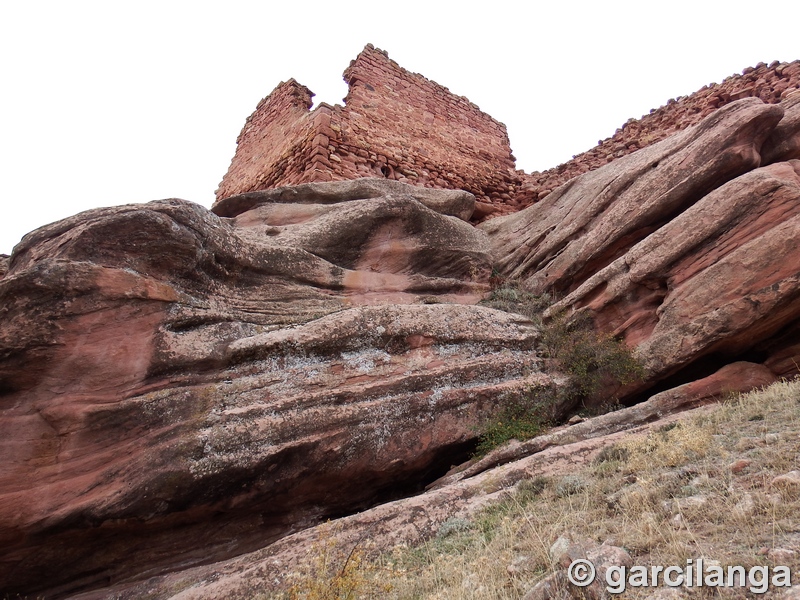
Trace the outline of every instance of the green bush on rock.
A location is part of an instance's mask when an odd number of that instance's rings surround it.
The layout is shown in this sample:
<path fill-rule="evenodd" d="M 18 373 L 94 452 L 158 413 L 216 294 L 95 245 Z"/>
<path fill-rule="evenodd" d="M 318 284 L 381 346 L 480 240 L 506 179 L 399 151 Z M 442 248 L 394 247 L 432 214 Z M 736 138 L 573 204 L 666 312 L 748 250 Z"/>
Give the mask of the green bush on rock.
<path fill-rule="evenodd" d="M 565 412 L 590 398 L 596 401 L 605 387 L 613 388 L 640 380 L 644 374 L 643 368 L 626 345 L 612 336 L 596 331 L 588 314 L 562 311 L 544 320 L 543 313 L 554 303 L 550 295 L 536 295 L 522 288 L 517 282 L 509 281 L 494 289 L 483 304 L 493 308 L 522 315 L 532 320 L 541 329 L 541 349 L 547 358 L 553 359 L 558 370 L 568 377 L 568 382 L 559 388 L 540 386 L 532 387 L 521 394 L 507 394 L 500 398 L 501 409 L 482 426 L 476 455 L 482 455 L 512 439 L 525 440 L 540 434 L 549 425 L 565 416 Z M 592 404 L 604 408 L 617 406 L 616 398 L 608 397 Z M 590 407 L 589 412 L 599 413 Z"/>

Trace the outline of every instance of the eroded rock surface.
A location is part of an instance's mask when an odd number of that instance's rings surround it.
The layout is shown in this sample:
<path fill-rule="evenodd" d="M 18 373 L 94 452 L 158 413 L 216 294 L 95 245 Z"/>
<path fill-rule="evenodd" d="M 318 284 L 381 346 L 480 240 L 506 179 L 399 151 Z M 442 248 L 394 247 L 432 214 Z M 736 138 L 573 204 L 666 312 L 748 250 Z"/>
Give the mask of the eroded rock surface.
<path fill-rule="evenodd" d="M 779 334 L 800 315 L 800 161 L 794 160 L 761 168 L 739 177 L 711 193 L 628 251 L 613 263 L 589 279 L 561 304 L 589 309 L 598 326 L 628 340 L 637 350 L 652 378 L 661 378 L 709 354 L 736 357 L 756 344 Z"/>
<path fill-rule="evenodd" d="M 545 200 L 518 213 L 486 222 L 480 226 L 490 236 L 496 267 L 503 276 L 524 281 L 532 291 L 562 293 L 572 291 L 591 275 L 609 264 L 633 246 L 720 185 L 759 166 L 761 146 L 784 115 L 782 108 L 750 98 L 725 106 L 697 125 L 661 142 L 572 180 L 552 193 Z"/>
<path fill-rule="evenodd" d="M 222 600 L 228 598 L 257 596 L 285 588 L 288 575 L 308 562 L 309 552 L 313 553 L 313 545 L 323 540 L 337 549 L 368 548 L 370 552 L 388 551 L 398 544 L 416 544 L 431 538 L 447 520 L 454 517 L 470 519 L 480 511 L 506 498 L 518 482 L 535 477 L 563 475 L 582 465 L 589 465 L 603 449 L 674 423 L 692 413 L 677 415 L 652 415 L 647 423 L 632 422 L 623 430 L 612 432 L 586 421 L 588 427 L 596 432 L 593 437 L 580 440 L 564 438 L 538 452 L 515 461 L 416 496 L 387 503 L 338 520 L 296 532 L 262 549 L 230 559 L 152 578 L 142 582 L 115 585 L 105 589 L 76 596 L 74 600 L 99 600 L 105 598 L 132 600 L 147 596 L 156 600 Z M 695 408 L 695 415 L 708 408 Z"/>
<path fill-rule="evenodd" d="M 482 295 L 490 271 L 486 236 L 449 212 L 465 217 L 471 198 L 461 193 L 424 190 L 417 201 L 417 190 L 392 181 L 393 185 L 362 183 L 337 197 L 323 187 L 240 199 L 225 219 L 180 199 L 91 211 L 32 232 L 14 250 L 7 275 L 0 281 L 0 527 L 0 579 L 9 593 L 59 595 L 239 554 L 314 523 L 416 490 L 468 452 L 476 435 L 474 427 L 500 394 L 547 382 L 535 353 L 536 329 L 524 318 L 468 304 Z M 292 205 L 280 201 L 282 193 L 306 198 Z M 390 298 L 392 305 L 369 305 Z"/>
<path fill-rule="evenodd" d="M 764 83 L 760 89 L 779 104 L 722 96 L 702 122 L 567 183 L 527 210 L 473 228 L 467 220 L 492 213 L 465 192 L 414 188 L 395 181 L 365 179 L 252 192 L 219 200 L 211 212 L 181 199 L 90 211 L 29 233 L 9 257 L 0 256 L 0 574 L 4 592 L 59 597 L 90 589 L 85 598 L 124 593 L 204 598 L 251 590 L 252 581 L 280 584 L 280 573 L 299 559 L 291 544 L 314 539 L 314 524 L 429 488 L 427 494 L 342 520 L 347 540 L 380 534 L 381 544 L 422 539 L 455 510 L 474 511 L 530 472 L 587 456 L 634 428 L 735 391 L 747 390 L 800 371 L 800 181 L 798 95 Z M 536 386 L 560 385 L 564 378 L 544 374 L 536 349 L 539 333 L 529 319 L 475 305 L 488 290 L 492 270 L 534 291 L 562 298 L 545 317 L 575 311 L 588 313 L 595 327 L 629 343 L 646 368 L 646 379 L 622 389 L 604 388 L 602 400 L 648 401 L 523 442 L 515 442 L 455 470 L 473 448 L 479 423 L 504 399 Z M 795 66 L 769 68 L 794 76 Z"/>
<path fill-rule="evenodd" d="M 782 119 L 765 143 L 762 152 L 762 164 L 766 165 L 771 163 L 795 159 L 800 159 L 800 90 L 797 90 L 781 101 L 780 105 L 785 111 Z"/>
<path fill-rule="evenodd" d="M 665 379 L 674 386 L 709 374 L 726 363 L 742 359 L 766 363 L 776 375 L 796 375 L 798 348 L 789 331 L 797 331 L 800 308 L 800 162 L 790 159 L 760 167 L 764 155 L 771 161 L 793 157 L 798 127 L 796 93 L 779 105 L 766 105 L 753 97 L 728 104 L 694 127 L 565 184 L 538 204 L 519 213 L 480 225 L 490 235 L 497 268 L 508 278 L 521 280 L 530 291 L 565 296 L 547 312 L 551 316 L 565 310 L 587 312 L 597 328 L 627 342 L 642 362 L 648 375 L 640 384 L 603 392 L 631 398 Z"/>

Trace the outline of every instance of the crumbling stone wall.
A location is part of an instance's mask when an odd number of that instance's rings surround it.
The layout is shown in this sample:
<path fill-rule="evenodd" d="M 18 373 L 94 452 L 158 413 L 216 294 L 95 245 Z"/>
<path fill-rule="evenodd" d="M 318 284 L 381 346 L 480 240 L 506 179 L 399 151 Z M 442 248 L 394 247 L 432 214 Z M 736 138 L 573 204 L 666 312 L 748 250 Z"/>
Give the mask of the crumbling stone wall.
<path fill-rule="evenodd" d="M 426 187 L 463 189 L 475 194 L 479 202 L 478 218 L 493 212 L 510 212 L 519 208 L 518 193 L 522 173 L 516 171 L 505 126 L 483 112 L 466 98 L 454 95 L 447 88 L 402 68 L 383 51 L 368 45 L 343 73 L 349 89 L 344 106 L 322 104 L 310 112 L 312 92 L 293 80 L 281 84 L 261 103 L 247 121 L 237 141 L 237 152 L 217 192 L 217 200 L 244 192 L 308 182 L 353 179 L 363 177 L 384 177 Z"/>
<path fill-rule="evenodd" d="M 516 170 L 505 126 L 483 112 L 466 98 L 453 95 L 447 88 L 400 67 L 384 52 L 368 44 L 343 74 L 350 88 L 344 106 L 321 104 L 311 112 L 312 92 L 292 79 L 279 85 L 258 107 L 248 119 L 238 139 L 236 155 L 217 192 L 217 200 L 244 192 L 309 182 L 351 179 L 363 177 L 384 177 L 426 187 L 464 189 L 475 194 L 478 200 L 474 220 L 516 211 L 539 200 L 570 179 L 657 142 L 697 122 L 725 104 L 746 97 L 757 97 L 768 103 L 776 103 L 800 87 L 800 61 L 756 65 L 687 96 L 669 100 L 667 104 L 638 119 L 631 119 L 610 137 L 599 141 L 597 146 L 550 170 L 528 174 Z"/>
<path fill-rule="evenodd" d="M 519 189 L 519 203 L 526 206 L 542 198 L 567 181 L 585 172 L 596 169 L 616 159 L 660 141 L 689 126 L 697 123 L 712 112 L 728 103 L 747 97 L 757 97 L 766 103 L 777 103 L 800 87 L 800 60 L 785 64 L 776 61 L 768 65 L 764 63 L 744 69 L 741 75 L 732 75 L 719 84 L 711 84 L 690 95 L 671 99 L 663 106 L 638 119 L 630 119 L 610 137 L 599 141 L 597 146 L 552 169 L 523 176 L 523 182 Z"/>

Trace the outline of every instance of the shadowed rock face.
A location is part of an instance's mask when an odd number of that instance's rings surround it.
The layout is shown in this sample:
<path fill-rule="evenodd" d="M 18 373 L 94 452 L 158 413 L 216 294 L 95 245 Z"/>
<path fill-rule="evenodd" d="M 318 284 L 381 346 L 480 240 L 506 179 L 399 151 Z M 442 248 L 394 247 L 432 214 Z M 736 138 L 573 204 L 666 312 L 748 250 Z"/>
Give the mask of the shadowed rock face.
<path fill-rule="evenodd" d="M 346 182 L 229 200 L 224 218 L 180 199 L 90 211 L 30 233 L 14 251 L 8 272 L 0 283 L 0 579 L 10 593 L 56 595 L 238 554 L 330 516 L 350 512 L 419 488 L 462 458 L 475 436 L 474 427 L 500 393 L 547 381 L 533 349 L 538 332 L 522 318 L 471 304 L 488 288 L 489 262 L 486 236 L 452 214 L 467 218 L 471 196 L 456 192 L 419 191 L 398 183 Z M 280 200 L 287 194 L 304 198 L 289 205 Z"/>
<path fill-rule="evenodd" d="M 800 159 L 800 91 L 796 91 L 781 101 L 780 105 L 785 111 L 784 116 L 765 143 L 762 149 L 762 165 L 794 159 Z"/>
<path fill-rule="evenodd" d="M 480 225 L 490 236 L 496 262 L 506 277 L 521 278 L 532 291 L 567 295 L 550 310 L 551 315 L 563 309 L 588 311 L 597 328 L 627 341 L 643 362 L 649 375 L 643 383 L 620 392 L 625 396 L 650 388 L 657 382 L 690 367 L 697 377 L 750 352 L 767 361 L 779 376 L 798 372 L 791 364 L 798 347 L 784 333 L 800 316 L 800 161 L 794 159 L 798 126 L 796 93 L 777 105 L 766 105 L 753 98 L 731 103 L 690 129 L 565 184 L 539 204 L 516 214 Z M 772 164 L 759 168 L 764 154 Z M 713 359 L 706 367 L 700 360 Z"/>

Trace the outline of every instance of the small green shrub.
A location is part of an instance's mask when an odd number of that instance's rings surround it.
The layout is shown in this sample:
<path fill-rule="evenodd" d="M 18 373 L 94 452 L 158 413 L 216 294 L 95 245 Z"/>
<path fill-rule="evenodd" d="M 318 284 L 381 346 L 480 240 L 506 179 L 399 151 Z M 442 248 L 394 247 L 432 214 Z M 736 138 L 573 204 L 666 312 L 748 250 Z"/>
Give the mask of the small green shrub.
<path fill-rule="evenodd" d="M 475 456 L 482 456 L 497 447 L 513 439 L 523 441 L 539 435 L 549 426 L 552 419 L 550 412 L 551 408 L 556 405 L 558 392 L 552 388 L 548 388 L 541 386 L 531 386 L 523 393 L 509 393 L 500 398 L 501 407 L 500 411 L 481 426 L 481 435 L 475 451 Z"/>
<path fill-rule="evenodd" d="M 461 533 L 471 530 L 472 524 L 467 520 L 462 518 L 452 517 L 441 523 L 435 537 L 438 539 L 442 539 Z"/>
<path fill-rule="evenodd" d="M 587 313 L 569 314 L 563 311 L 553 316 L 544 325 L 542 331 L 542 343 L 548 356 L 557 360 L 561 367 L 570 378 L 570 385 L 577 400 L 598 394 L 603 384 L 629 384 L 641 379 L 645 375 L 642 367 L 625 344 L 609 335 L 596 331 Z"/>
<path fill-rule="evenodd" d="M 484 304 L 493 308 L 526 316 L 541 328 L 540 344 L 544 354 L 558 364 L 560 370 L 569 377 L 568 383 L 560 389 L 539 387 L 529 389 L 525 394 L 500 398 L 502 407 L 498 414 L 484 424 L 476 453 L 482 455 L 512 439 L 525 440 L 539 435 L 548 423 L 564 417 L 564 413 L 590 397 L 594 402 L 585 410 L 589 415 L 600 414 L 619 407 L 617 399 L 612 397 L 598 404 L 597 396 L 606 385 L 610 388 L 635 382 L 643 377 L 644 370 L 624 343 L 606 334 L 596 331 L 588 314 L 584 312 L 574 313 L 562 311 L 544 320 L 542 314 L 552 303 L 553 298 L 546 294 L 538 296 L 523 289 L 518 282 L 507 281 L 493 290 Z"/>

